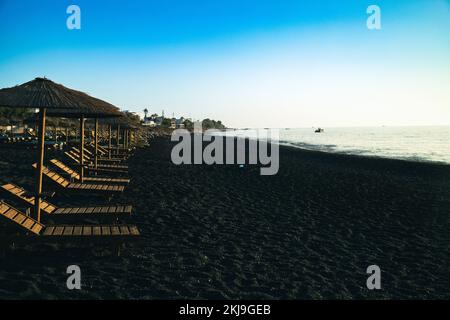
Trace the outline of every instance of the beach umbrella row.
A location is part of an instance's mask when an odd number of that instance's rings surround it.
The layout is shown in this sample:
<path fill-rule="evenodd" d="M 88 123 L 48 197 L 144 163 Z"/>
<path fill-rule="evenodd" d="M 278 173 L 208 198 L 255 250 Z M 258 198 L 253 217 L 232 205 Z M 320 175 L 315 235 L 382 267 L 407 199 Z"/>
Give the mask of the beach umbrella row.
<path fill-rule="evenodd" d="M 80 177 L 83 177 L 84 123 L 85 118 L 90 118 L 119 117 L 121 113 L 118 108 L 111 104 L 102 100 L 92 97 L 83 92 L 71 89 L 45 78 L 38 78 L 15 87 L 0 89 L 0 107 L 21 108 L 31 108 L 39 110 L 38 126 L 37 167 L 35 193 L 35 211 L 36 219 L 39 223 L 41 219 L 40 211 L 42 192 L 42 174 L 44 158 L 45 123 L 47 114 L 50 116 L 57 116 L 65 118 L 80 118 L 80 147 L 81 151 L 80 160 Z"/>

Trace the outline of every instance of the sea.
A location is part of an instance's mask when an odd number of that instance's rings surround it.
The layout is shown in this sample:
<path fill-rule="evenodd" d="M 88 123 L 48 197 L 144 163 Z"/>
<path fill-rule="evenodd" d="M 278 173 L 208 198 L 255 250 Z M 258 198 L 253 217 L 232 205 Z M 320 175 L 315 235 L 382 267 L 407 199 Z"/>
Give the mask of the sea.
<path fill-rule="evenodd" d="M 279 144 L 305 149 L 336 153 L 370 156 L 425 162 L 430 162 L 450 164 L 450 126 L 415 126 L 401 127 L 382 126 L 378 127 L 349 127 L 323 128 L 323 132 L 316 133 L 316 128 L 287 128 L 279 129 Z M 269 129 L 236 129 L 228 131 L 224 134 L 233 136 L 255 138 L 266 137 Z"/>

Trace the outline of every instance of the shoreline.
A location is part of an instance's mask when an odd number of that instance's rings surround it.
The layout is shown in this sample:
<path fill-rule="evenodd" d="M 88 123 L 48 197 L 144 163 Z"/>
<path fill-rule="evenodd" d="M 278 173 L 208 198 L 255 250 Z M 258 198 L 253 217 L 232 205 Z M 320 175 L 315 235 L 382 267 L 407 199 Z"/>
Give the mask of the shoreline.
<path fill-rule="evenodd" d="M 305 151 L 318 152 L 328 154 L 333 154 L 354 157 L 370 158 L 382 160 L 392 160 L 408 162 L 413 163 L 418 163 L 434 165 L 450 166 L 450 162 L 421 159 L 414 160 L 410 158 L 399 158 L 391 157 L 376 155 L 358 154 L 348 153 L 340 151 L 329 151 L 310 149 L 298 146 L 296 146 L 291 143 L 284 143 L 279 143 L 279 145 L 283 147 L 295 149 L 299 149 Z"/>

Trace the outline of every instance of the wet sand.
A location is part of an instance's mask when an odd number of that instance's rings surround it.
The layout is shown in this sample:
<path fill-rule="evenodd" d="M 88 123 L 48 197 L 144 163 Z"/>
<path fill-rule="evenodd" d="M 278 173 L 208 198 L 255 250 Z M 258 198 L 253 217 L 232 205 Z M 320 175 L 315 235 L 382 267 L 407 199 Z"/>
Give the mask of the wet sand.
<path fill-rule="evenodd" d="M 170 161 L 171 142 L 163 138 L 154 138 L 149 148 L 137 150 L 129 164 L 132 182 L 118 201 L 133 203 L 135 211 L 131 221 L 139 226 L 142 236 L 141 244 L 129 246 L 119 258 L 107 248 L 81 249 L 62 249 L 57 246 L 15 248 L 0 257 L 0 298 L 94 298 L 154 299 L 173 298 L 295 299 L 354 298 L 393 298 L 410 299 L 450 298 L 449 264 L 450 260 L 450 166 L 322 153 L 284 147 L 280 148 L 280 169 L 276 176 L 260 176 L 258 166 L 239 166 L 173 165 Z M 34 150 L 0 149 L 0 182 L 14 182 L 32 191 L 33 173 L 30 165 L 35 159 Z M 66 287 L 66 267 L 71 264 L 80 265 L 82 272 L 82 291 L 69 291 Z M 366 288 L 366 268 L 373 264 L 380 266 L 382 273 L 382 290 L 372 292 Z M 70 202 L 70 198 L 54 200 Z"/>

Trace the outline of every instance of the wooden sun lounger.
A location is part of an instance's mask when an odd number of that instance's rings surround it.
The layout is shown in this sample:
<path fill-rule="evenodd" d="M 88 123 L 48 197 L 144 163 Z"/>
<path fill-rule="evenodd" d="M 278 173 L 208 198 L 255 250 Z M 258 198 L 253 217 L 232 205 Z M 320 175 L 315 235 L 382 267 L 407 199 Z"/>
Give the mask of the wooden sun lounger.
<path fill-rule="evenodd" d="M 124 170 L 128 169 L 128 166 L 126 165 L 110 164 L 106 164 L 100 163 L 102 164 L 98 164 L 98 167 L 107 168 L 114 168 Z M 74 157 L 79 159 L 80 155 L 78 151 L 77 152 L 75 147 L 75 150 L 70 150 L 69 153 Z M 93 161 L 90 157 L 86 158 L 86 154 L 84 157 L 84 159 L 90 164 L 88 165 L 93 165 Z"/>
<path fill-rule="evenodd" d="M 129 157 L 131 155 L 127 154 L 123 153 L 124 154 L 113 154 L 112 152 L 112 156 L 113 157 L 109 158 L 108 154 L 108 150 L 106 150 L 103 148 L 99 146 L 97 146 L 97 150 L 101 157 L 101 159 L 112 159 L 116 159 L 120 161 L 126 161 Z M 87 147 L 91 153 L 91 154 L 95 154 L 95 145 L 91 144 L 89 145 L 87 145 Z"/>
<path fill-rule="evenodd" d="M 119 178 L 99 177 L 84 177 L 84 182 L 102 183 L 115 184 L 127 184 L 131 181 L 130 180 L 129 178 Z M 53 159 L 49 161 L 61 170 L 67 174 L 72 178 L 78 181 L 80 180 L 80 176 L 79 173 L 67 166 L 62 162 L 56 159 Z"/>
<path fill-rule="evenodd" d="M 99 157 L 97 158 L 98 162 L 105 162 L 117 164 L 123 161 L 125 159 L 113 158 L 110 159 L 108 158 Z M 91 152 L 86 148 L 84 150 L 84 156 L 89 162 L 93 162 L 94 160 L 94 154 Z M 71 151 L 72 151 L 79 156 L 80 152 L 78 148 L 74 147 L 73 146 Z"/>
<path fill-rule="evenodd" d="M 103 156 L 107 155 L 107 152 L 102 149 L 104 148 L 101 148 L 98 144 L 97 149 L 98 153 L 103 157 Z M 95 153 L 95 145 L 91 143 L 85 146 L 91 150 L 88 151 L 92 150 L 92 153 Z"/>
<path fill-rule="evenodd" d="M 121 215 L 131 215 L 132 209 L 131 205 L 94 206 L 80 207 L 58 207 L 44 200 L 41 200 L 41 210 L 48 214 L 62 216 L 72 215 L 81 216 L 87 215 L 91 216 L 104 215 L 110 216 Z M 1 188 L 16 198 L 20 200 L 27 205 L 35 206 L 34 196 L 30 196 L 25 189 L 19 187 L 19 186 L 10 183 L 1 186 Z"/>
<path fill-rule="evenodd" d="M 26 215 L 3 201 L 0 201 L 0 216 L 6 219 L 13 225 L 21 229 L 26 235 L 56 239 L 63 237 L 73 239 L 76 237 L 88 239 L 106 239 L 110 240 L 114 238 L 123 240 L 138 237 L 140 233 L 137 227 L 133 225 L 51 225 L 47 226 Z"/>
<path fill-rule="evenodd" d="M 101 172 L 115 174 L 126 174 L 129 172 L 125 169 L 111 168 L 107 166 L 102 165 L 98 165 L 96 169 L 93 164 L 84 164 L 85 167 L 90 171 L 97 172 Z M 64 152 L 67 157 L 68 157 L 77 164 L 80 165 L 79 158 L 79 156 L 75 155 L 70 152 Z"/>
<path fill-rule="evenodd" d="M 61 188 L 65 190 L 76 191 L 92 192 L 97 193 L 119 193 L 124 191 L 125 187 L 121 185 L 112 185 L 85 183 L 73 183 L 69 181 L 57 173 L 51 170 L 44 166 L 43 167 L 43 174 Z M 34 163 L 33 166 L 35 168 L 38 166 Z"/>
<path fill-rule="evenodd" d="M 102 148 L 107 151 L 109 150 L 113 151 L 117 151 L 118 149 L 118 151 L 129 152 L 134 150 L 134 148 L 125 148 L 121 147 L 117 148 L 118 147 L 113 147 L 113 146 L 110 148 L 106 146 L 99 146 Z"/>
<path fill-rule="evenodd" d="M 108 154 L 108 150 L 103 147 L 99 145 L 97 146 L 98 150 L 100 150 L 104 155 L 107 154 Z"/>
<path fill-rule="evenodd" d="M 106 146 L 102 147 L 104 152 L 105 151 L 107 154 L 110 150 L 111 152 L 111 154 L 117 157 L 118 156 L 123 156 L 128 157 L 132 156 L 135 148 L 122 148 L 112 147 L 110 148 Z"/>

